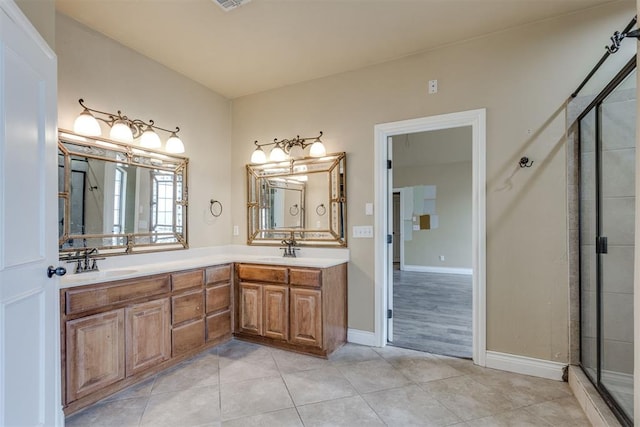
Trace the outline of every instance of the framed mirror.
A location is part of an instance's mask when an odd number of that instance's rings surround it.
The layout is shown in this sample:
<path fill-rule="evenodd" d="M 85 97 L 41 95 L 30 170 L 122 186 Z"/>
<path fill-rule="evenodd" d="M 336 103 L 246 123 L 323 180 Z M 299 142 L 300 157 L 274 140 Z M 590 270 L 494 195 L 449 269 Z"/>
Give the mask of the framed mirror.
<path fill-rule="evenodd" d="M 68 131 L 60 130 L 58 146 L 59 250 L 61 254 L 74 252 L 86 248 L 98 248 L 103 255 L 111 255 L 187 248 L 187 190 L 188 158 L 163 153 L 105 139 L 81 136 Z"/>
<path fill-rule="evenodd" d="M 247 199 L 248 245 L 280 245 L 283 239 L 294 238 L 300 246 L 347 247 L 346 231 L 346 153 L 328 154 L 321 158 L 307 157 L 283 162 L 247 165 Z"/>

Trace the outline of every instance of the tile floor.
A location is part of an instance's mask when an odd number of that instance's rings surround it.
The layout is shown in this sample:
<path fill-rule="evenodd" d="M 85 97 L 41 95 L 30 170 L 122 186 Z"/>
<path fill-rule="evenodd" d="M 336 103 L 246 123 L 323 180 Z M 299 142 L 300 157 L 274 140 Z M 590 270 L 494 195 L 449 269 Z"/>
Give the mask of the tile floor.
<path fill-rule="evenodd" d="M 234 340 L 199 355 L 138 385 L 125 390 L 66 419 L 67 427 L 86 426 L 291 426 L 450 426 L 588 426 L 588 421 L 565 383 L 477 367 L 467 360 L 450 358 L 393 347 L 373 348 L 348 344 L 325 360 Z"/>

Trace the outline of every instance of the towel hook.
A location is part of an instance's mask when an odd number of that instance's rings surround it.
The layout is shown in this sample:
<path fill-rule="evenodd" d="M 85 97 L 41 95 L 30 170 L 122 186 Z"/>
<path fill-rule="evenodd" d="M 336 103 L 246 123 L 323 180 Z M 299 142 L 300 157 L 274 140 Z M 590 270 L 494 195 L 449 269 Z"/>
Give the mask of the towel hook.
<path fill-rule="evenodd" d="M 522 157 L 519 162 L 519 166 L 522 168 L 530 168 L 533 164 L 534 163 L 532 159 L 531 162 L 528 157 L 524 156 L 526 157 Z"/>

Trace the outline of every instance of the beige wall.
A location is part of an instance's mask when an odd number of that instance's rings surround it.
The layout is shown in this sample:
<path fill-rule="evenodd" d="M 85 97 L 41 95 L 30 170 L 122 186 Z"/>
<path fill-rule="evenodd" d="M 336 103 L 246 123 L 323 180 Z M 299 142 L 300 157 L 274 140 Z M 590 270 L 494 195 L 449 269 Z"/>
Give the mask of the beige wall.
<path fill-rule="evenodd" d="M 55 45 L 55 0 L 15 0 L 16 3 L 50 47 L 53 49 Z"/>
<path fill-rule="evenodd" d="M 233 100 L 232 193 L 244 193 L 243 166 L 250 157 L 253 140 L 267 141 L 273 138 L 315 134 L 323 129 L 328 152 L 346 151 L 348 158 L 348 225 L 373 225 L 373 216 L 365 216 L 364 204 L 373 201 L 374 124 L 479 108 L 487 108 L 487 347 L 491 350 L 565 362 L 568 358 L 567 303 L 568 286 L 567 273 L 566 176 L 564 136 L 564 101 L 603 53 L 602 48 L 614 30 L 624 27 L 635 13 L 635 3 L 624 1 L 522 27 L 357 71 L 342 74 Z M 374 250 L 371 239 L 350 239 L 351 259 L 349 270 L 349 327 L 372 332 L 374 316 Z M 233 216 L 241 218 L 245 208 L 243 197 L 233 200 Z M 532 169 L 519 169 L 516 162 L 524 154 L 536 162 Z M 439 79 L 439 94 L 427 95 L 428 79 Z M 247 238 L 244 233 L 233 241 L 240 244 Z"/>
<path fill-rule="evenodd" d="M 404 246 L 404 265 L 436 267 L 461 268 L 472 268 L 471 254 L 472 216 L 472 162 L 456 162 L 454 163 L 396 168 L 393 169 L 393 176 L 394 188 L 409 187 L 420 185 L 436 185 L 436 212 L 438 216 L 438 227 L 434 229 L 413 231 L 411 240 L 401 242 Z M 440 255 L 446 256 L 444 261 L 439 260 Z M 469 138 L 469 150 L 471 150 L 471 142 Z"/>
<path fill-rule="evenodd" d="M 112 112 L 120 110 L 131 118 L 152 119 L 160 126 L 169 129 L 179 126 L 181 130 L 179 134 L 186 147 L 186 156 L 190 158 L 189 169 L 189 243 L 191 247 L 199 247 L 228 244 L 231 237 L 230 193 L 229 178 L 231 171 L 229 160 L 231 156 L 230 137 L 230 101 L 198 84 L 156 63 L 58 13 L 56 17 L 56 52 L 58 56 L 58 110 L 59 126 L 64 129 L 72 129 L 74 120 L 81 110 L 78 99 L 83 97 L 90 108 Z M 224 208 L 223 214 L 216 219 L 209 214 L 209 199 L 220 200 Z"/>

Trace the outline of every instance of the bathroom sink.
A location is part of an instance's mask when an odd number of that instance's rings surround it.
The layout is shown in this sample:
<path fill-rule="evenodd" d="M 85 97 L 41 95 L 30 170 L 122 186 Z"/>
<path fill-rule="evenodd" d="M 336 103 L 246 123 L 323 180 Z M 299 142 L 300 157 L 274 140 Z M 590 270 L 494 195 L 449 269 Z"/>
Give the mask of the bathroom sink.
<path fill-rule="evenodd" d="M 80 273 L 73 274 L 65 276 L 64 280 L 67 281 L 77 282 L 84 281 L 90 281 L 95 279 L 108 278 L 132 275 L 139 271 L 136 269 L 113 269 L 111 270 L 103 270 Z"/>

